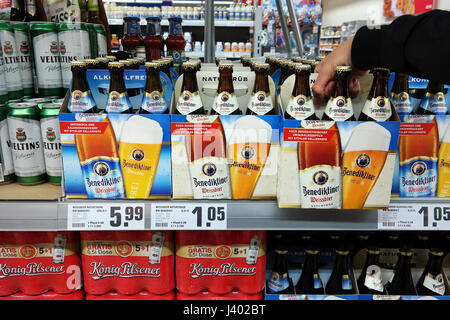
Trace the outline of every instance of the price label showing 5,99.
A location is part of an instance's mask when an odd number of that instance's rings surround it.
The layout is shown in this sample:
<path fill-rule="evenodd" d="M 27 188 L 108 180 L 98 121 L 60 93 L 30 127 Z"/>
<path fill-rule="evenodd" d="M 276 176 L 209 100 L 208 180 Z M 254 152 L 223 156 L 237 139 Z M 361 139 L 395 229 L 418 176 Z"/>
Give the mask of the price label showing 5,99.
<path fill-rule="evenodd" d="M 144 203 L 130 203 L 126 204 L 120 203 L 115 204 L 97 203 L 82 203 L 78 204 L 68 204 L 68 230 L 144 230 L 145 228 L 145 207 Z"/>
<path fill-rule="evenodd" d="M 395 229 L 396 230 L 450 230 L 450 203 L 437 203 L 435 204 L 396 204 L 392 205 L 387 209 L 378 211 L 378 229 L 389 230 Z"/>
<path fill-rule="evenodd" d="M 216 203 L 212 204 L 204 203 L 193 204 L 189 203 L 151 203 L 151 229 L 160 230 L 227 230 L 227 205 L 223 203 Z"/>

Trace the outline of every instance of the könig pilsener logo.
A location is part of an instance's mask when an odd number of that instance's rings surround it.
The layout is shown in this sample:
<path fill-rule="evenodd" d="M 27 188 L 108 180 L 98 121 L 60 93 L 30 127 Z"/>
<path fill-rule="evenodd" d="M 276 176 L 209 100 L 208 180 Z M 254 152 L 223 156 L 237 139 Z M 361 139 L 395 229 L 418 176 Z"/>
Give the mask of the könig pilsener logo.
<path fill-rule="evenodd" d="M 215 165 L 212 163 L 205 163 L 202 167 L 202 172 L 207 176 L 212 176 L 216 173 L 217 169 Z"/>
<path fill-rule="evenodd" d="M 133 252 L 133 246 L 127 241 L 121 241 L 119 242 L 118 242 L 115 248 L 116 251 L 118 255 L 122 257 L 126 257 L 130 256 Z"/>
<path fill-rule="evenodd" d="M 215 250 L 215 254 L 217 258 L 221 259 L 225 259 L 229 257 L 230 257 L 232 252 L 230 247 L 226 246 L 220 246 Z"/>
<path fill-rule="evenodd" d="M 357 166 L 361 168 L 366 168 L 371 163 L 371 159 L 369 155 L 367 154 L 362 154 L 357 157 L 356 162 Z"/>
<path fill-rule="evenodd" d="M 35 249 L 32 245 L 26 245 L 22 247 L 21 247 L 19 251 L 20 255 L 25 259 L 31 259 L 35 257 L 37 253 L 36 247 Z"/>
<path fill-rule="evenodd" d="M 419 176 L 425 173 L 427 169 L 427 164 L 421 161 L 420 161 L 415 163 L 414 163 L 412 167 L 411 166 L 411 171 L 414 175 Z"/>
<path fill-rule="evenodd" d="M 109 173 L 110 169 L 108 164 L 104 162 L 97 162 L 94 166 L 94 171 L 97 175 L 101 176 L 105 176 Z"/>
<path fill-rule="evenodd" d="M 328 174 L 324 171 L 317 171 L 313 176 L 313 180 L 315 184 L 320 185 L 324 185 L 328 180 Z"/>
<path fill-rule="evenodd" d="M 132 156 L 134 160 L 139 161 L 143 160 L 145 156 L 145 154 L 142 150 L 138 149 L 137 149 L 133 151 Z"/>

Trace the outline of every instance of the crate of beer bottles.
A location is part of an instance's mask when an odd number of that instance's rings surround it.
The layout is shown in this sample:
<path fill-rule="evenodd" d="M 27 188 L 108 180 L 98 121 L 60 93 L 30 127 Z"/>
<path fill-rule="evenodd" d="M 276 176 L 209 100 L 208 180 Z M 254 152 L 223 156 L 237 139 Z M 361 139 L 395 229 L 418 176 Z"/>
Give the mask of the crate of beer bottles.
<path fill-rule="evenodd" d="M 64 102 L 59 116 L 61 132 L 65 190 L 67 198 L 136 198 L 140 199 L 157 198 L 167 198 L 171 197 L 170 138 L 170 118 L 167 106 L 173 93 L 170 79 L 162 70 L 163 62 L 144 67 L 141 60 L 113 61 L 113 58 L 101 58 L 96 60 L 77 61 L 71 63 L 72 77 L 71 87 Z"/>
<path fill-rule="evenodd" d="M 253 70 L 238 63 L 221 61 L 218 66 L 196 62 L 183 63 L 183 74 L 175 84 L 171 108 L 171 121 L 173 198 L 184 199 L 274 199 L 276 195 L 276 186 L 279 149 L 279 122 L 280 118 L 274 84 L 268 73 L 268 64 L 255 64 Z"/>
<path fill-rule="evenodd" d="M 372 73 L 359 79 L 361 89 L 358 95 L 352 99 L 349 90 L 351 66 L 336 66 L 336 84 L 331 96 L 326 104 L 317 105 L 313 100 L 311 88 L 317 76 L 306 63 L 289 63 L 293 74 L 286 78 L 280 77 L 279 103 L 283 114 L 280 127 L 280 137 L 281 145 L 277 197 L 279 207 L 290 208 L 325 209 L 366 209 L 385 208 L 389 206 L 400 124 L 398 115 L 391 105 L 388 93 L 388 82 L 389 70 L 384 68 L 375 68 Z"/>

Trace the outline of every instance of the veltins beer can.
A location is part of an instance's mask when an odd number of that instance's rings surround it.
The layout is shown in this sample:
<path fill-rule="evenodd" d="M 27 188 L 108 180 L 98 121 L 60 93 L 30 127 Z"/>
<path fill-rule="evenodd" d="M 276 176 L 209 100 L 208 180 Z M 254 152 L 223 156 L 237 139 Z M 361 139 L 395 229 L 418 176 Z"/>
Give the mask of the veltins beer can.
<path fill-rule="evenodd" d="M 81 23 L 60 23 L 58 27 L 58 35 L 59 47 L 61 62 L 61 68 L 63 88 L 68 90 L 72 76 L 70 62 L 73 61 L 82 61 L 91 57 L 89 32 L 85 24 Z"/>
<path fill-rule="evenodd" d="M 15 41 L 14 30 L 11 23 L 4 21 L 0 21 L 0 40 L 2 48 L 4 67 L 4 73 L 8 90 L 8 95 L 9 99 L 17 99 L 22 98 L 24 94 L 23 90 L 21 74 L 21 69 L 19 63 L 19 57 L 18 52 Z"/>
<path fill-rule="evenodd" d="M 94 29 L 96 33 L 97 44 L 98 50 L 98 57 L 105 57 L 108 55 L 107 48 L 106 32 L 104 26 L 100 24 L 94 24 Z"/>
<path fill-rule="evenodd" d="M 5 104 L 8 100 L 8 88 L 6 83 L 5 72 L 4 60 L 2 47 L 1 44 L 1 40 L 0 42 L 0 102 L 1 104 Z"/>
<path fill-rule="evenodd" d="M 97 37 L 97 33 L 95 29 L 94 24 L 90 23 L 84 23 L 89 32 L 90 46 L 91 58 L 94 59 L 98 57 L 98 48 Z"/>
<path fill-rule="evenodd" d="M 57 26 L 55 23 L 45 22 L 30 22 L 30 32 L 32 41 L 37 81 L 38 92 L 40 96 L 62 96 L 63 94 L 62 80 L 60 59 L 58 41 Z"/>
<path fill-rule="evenodd" d="M 40 122 L 40 111 L 38 107 L 35 103 L 24 103 L 11 104 L 7 117 L 8 128 L 10 140 L 12 157 L 17 182 L 24 185 L 35 185 L 46 181 L 46 173 Z"/>
<path fill-rule="evenodd" d="M 42 105 L 47 103 L 51 103 L 52 102 L 52 98 L 50 97 L 41 97 L 37 98 L 24 98 L 23 101 L 25 102 L 32 103 L 36 103 L 41 110 L 42 110 Z"/>
<path fill-rule="evenodd" d="M 31 48 L 29 40 L 29 28 L 27 23 L 21 22 L 11 22 L 14 32 L 16 48 L 18 53 L 20 69 L 24 95 L 27 96 L 32 96 L 35 94 L 33 80 L 33 68 L 31 58 Z"/>
<path fill-rule="evenodd" d="M 3 182 L 0 184 L 12 183 L 15 179 L 14 168 L 12 158 L 10 144 L 9 134 L 7 121 L 7 117 L 8 109 L 5 105 L 0 108 L 0 155 L 4 178 Z"/>
<path fill-rule="evenodd" d="M 41 117 L 40 122 L 42 139 L 43 143 L 45 164 L 48 181 L 53 184 L 61 184 L 62 167 L 61 141 L 60 137 L 59 120 L 58 116 L 61 104 L 47 103 L 42 105 L 42 110 L 40 114 Z"/>

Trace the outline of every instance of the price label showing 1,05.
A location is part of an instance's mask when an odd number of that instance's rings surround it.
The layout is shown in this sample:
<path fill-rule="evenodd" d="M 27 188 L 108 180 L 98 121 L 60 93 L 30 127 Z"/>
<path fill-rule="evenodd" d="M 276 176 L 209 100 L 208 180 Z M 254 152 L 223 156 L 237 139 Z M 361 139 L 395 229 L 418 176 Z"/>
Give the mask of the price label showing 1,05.
<path fill-rule="evenodd" d="M 159 203 L 151 203 L 151 229 L 162 230 L 227 230 L 227 205 L 223 203 L 216 203 L 212 204 L 204 203 L 193 204 L 187 203 Z"/>
<path fill-rule="evenodd" d="M 384 210 L 378 210 L 378 229 L 391 230 L 450 230 L 450 203 L 438 203 L 434 204 L 395 204 Z"/>
<path fill-rule="evenodd" d="M 68 204 L 68 230 L 145 230 L 145 207 L 144 203 L 133 203 L 123 204 L 119 203 L 115 204 L 97 203 L 82 203 L 78 204 Z"/>

